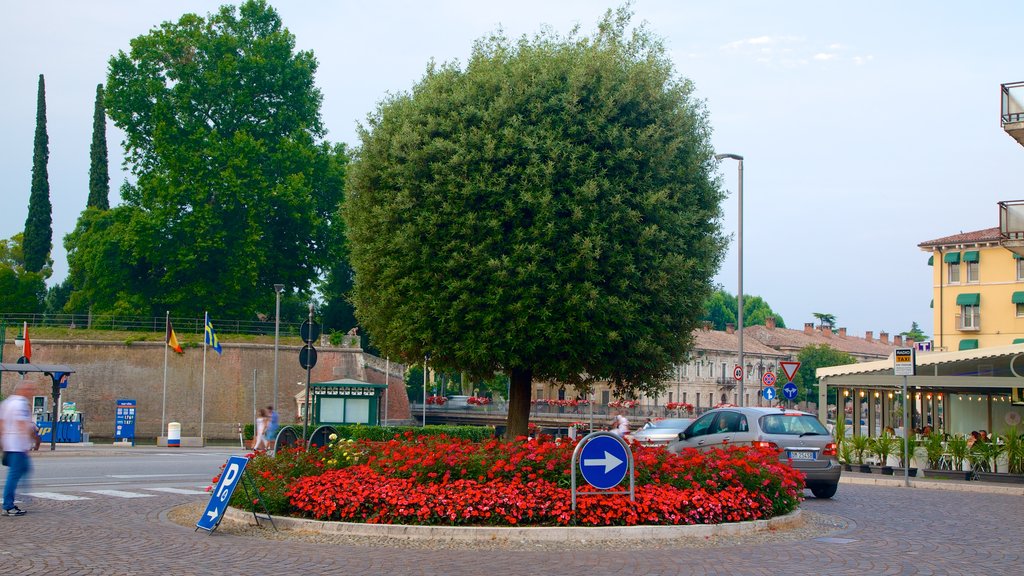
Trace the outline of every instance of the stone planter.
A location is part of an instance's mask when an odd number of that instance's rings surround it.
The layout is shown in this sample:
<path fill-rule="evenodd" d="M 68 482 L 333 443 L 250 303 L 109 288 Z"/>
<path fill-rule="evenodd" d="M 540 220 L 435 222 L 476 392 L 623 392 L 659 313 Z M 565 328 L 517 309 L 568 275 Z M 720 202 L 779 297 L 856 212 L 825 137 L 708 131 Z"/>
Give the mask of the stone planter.
<path fill-rule="evenodd" d="M 871 473 L 871 466 L 867 464 L 859 464 L 856 471 L 862 473 Z"/>
<path fill-rule="evenodd" d="M 972 476 L 972 472 L 968 471 L 944 470 L 932 469 L 924 469 L 924 478 L 930 478 L 952 480 L 970 480 Z"/>
<path fill-rule="evenodd" d="M 1005 483 L 1024 484 L 1024 474 L 1019 474 L 984 472 L 977 472 L 975 473 L 977 480 L 981 481 Z"/>
<path fill-rule="evenodd" d="M 871 473 L 876 474 L 889 475 L 893 475 L 893 467 L 889 466 L 883 466 L 871 465 L 869 467 Z"/>

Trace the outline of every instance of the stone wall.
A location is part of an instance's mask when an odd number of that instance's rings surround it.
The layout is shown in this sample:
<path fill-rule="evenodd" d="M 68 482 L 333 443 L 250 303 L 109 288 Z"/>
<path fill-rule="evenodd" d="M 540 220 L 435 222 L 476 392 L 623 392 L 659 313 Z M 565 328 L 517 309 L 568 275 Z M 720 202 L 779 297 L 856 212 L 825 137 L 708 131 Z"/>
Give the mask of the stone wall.
<path fill-rule="evenodd" d="M 85 431 L 93 437 L 113 437 L 114 431 L 115 403 L 117 399 L 133 399 L 137 401 L 136 437 L 150 438 L 167 433 L 160 430 L 164 388 L 164 355 L 167 348 L 163 342 L 114 342 L 71 340 L 32 340 L 33 362 L 37 364 L 65 364 L 75 369 L 60 401 L 73 401 L 85 416 Z M 238 344 L 222 343 L 223 355 L 207 349 L 205 367 L 205 402 L 203 392 L 203 348 L 189 347 L 180 355 L 168 350 L 166 368 L 166 422 L 181 422 L 183 436 L 200 436 L 200 411 L 204 412 L 203 430 L 207 439 L 237 439 L 237 424 L 253 422 L 254 392 L 257 407 L 273 404 L 274 372 L 274 348 L 272 344 Z M 383 362 L 357 348 L 326 348 L 317 348 L 318 360 L 311 373 L 311 381 L 318 382 L 347 378 L 385 384 L 385 371 L 374 367 Z M 298 363 L 300 346 L 279 346 L 278 407 L 282 424 L 297 422 L 296 394 L 305 389 L 306 372 Z M 400 365 L 392 363 L 387 398 L 389 420 L 409 420 L 411 416 Z M 29 374 L 24 377 L 38 380 L 42 394 L 49 396 L 51 388 L 49 377 Z M 3 374 L 2 393 L 9 394 L 19 374 L 8 372 Z M 22 354 L 9 340 L 5 345 L 3 359 L 12 362 Z"/>

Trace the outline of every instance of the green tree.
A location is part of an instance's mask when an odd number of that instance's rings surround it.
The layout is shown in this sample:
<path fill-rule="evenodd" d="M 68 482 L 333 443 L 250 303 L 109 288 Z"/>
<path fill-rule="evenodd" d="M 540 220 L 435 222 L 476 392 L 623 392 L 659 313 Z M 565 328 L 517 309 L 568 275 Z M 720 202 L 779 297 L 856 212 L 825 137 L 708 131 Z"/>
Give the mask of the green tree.
<path fill-rule="evenodd" d="M 317 64 L 312 52 L 295 50 L 295 37 L 284 27 L 276 11 L 261 0 L 253 0 L 236 9 L 229 5 L 204 18 L 190 13 L 132 40 L 130 53 L 120 52 L 110 60 L 104 102 L 108 116 L 125 134 L 126 163 L 136 180 L 122 188 L 123 205 L 111 216 L 85 215 L 103 225 L 96 229 L 81 226 L 79 241 L 89 248 L 79 263 L 90 268 L 72 271 L 77 277 L 69 306 L 90 303 L 102 311 L 117 305 L 141 313 L 194 313 L 202 307 L 222 316 L 253 317 L 273 304 L 275 282 L 306 299 L 345 237 L 338 211 L 344 188 L 345 147 L 321 141 L 325 133 L 320 116 L 321 92 L 313 85 Z M 126 268 L 113 273 L 124 285 L 101 278 L 115 263 Z"/>
<path fill-rule="evenodd" d="M 714 330 L 725 330 L 727 324 L 737 324 L 738 318 L 738 298 L 720 287 L 711 296 L 705 305 L 704 316 L 702 320 L 711 322 Z M 774 318 L 777 326 L 785 329 L 785 322 L 781 316 L 773 311 L 768 303 L 760 296 L 744 295 L 744 326 L 765 325 L 768 318 Z"/>
<path fill-rule="evenodd" d="M 804 392 L 805 400 L 817 402 L 819 381 L 814 372 L 819 368 L 857 363 L 852 355 L 832 348 L 826 344 L 820 345 L 808 345 L 799 351 L 797 359 L 801 364 L 796 376 L 793 382 Z M 830 395 L 828 402 L 835 403 L 834 390 Z"/>
<path fill-rule="evenodd" d="M 823 327 L 827 326 L 831 328 L 834 327 L 836 320 L 836 316 L 832 314 L 828 313 L 813 313 L 813 316 L 819 321 L 819 325 Z"/>
<path fill-rule="evenodd" d="M 916 342 L 923 342 L 928 340 L 929 338 L 920 328 L 917 322 L 913 321 L 910 330 L 901 333 L 900 335 L 909 340 Z"/>
<path fill-rule="evenodd" d="M 104 93 L 102 84 L 98 84 L 96 88 L 96 96 L 94 108 L 93 131 L 90 153 L 89 192 L 87 206 L 104 210 L 109 209 L 109 185 L 108 158 L 105 125 L 105 110 L 103 104 Z"/>
<path fill-rule="evenodd" d="M 463 70 L 457 64 L 431 65 L 411 92 L 387 97 L 359 130 L 362 146 L 351 168 L 345 210 L 356 280 L 353 300 L 359 321 L 389 355 L 415 361 L 430 353 L 431 364 L 441 370 L 465 371 L 474 380 L 503 372 L 511 378 L 508 435 L 526 434 L 533 380 L 557 381 L 585 390 L 598 380 L 607 380 L 620 395 L 659 391 L 670 367 L 688 352 L 724 248 L 720 219 L 721 190 L 706 111 L 689 81 L 678 79 L 661 43 L 642 28 L 627 33 L 631 13 L 609 11 L 591 38 L 574 31 L 565 38 L 549 30 L 514 42 L 499 34 L 477 41 Z"/>
<path fill-rule="evenodd" d="M 49 276 L 49 258 L 52 246 L 52 208 L 49 194 L 48 171 L 48 137 L 46 123 L 46 110 L 44 77 L 40 73 L 38 82 L 36 128 L 35 127 L 31 189 L 23 241 L 25 270 L 29 272 L 43 272 L 45 277 Z"/>
<path fill-rule="evenodd" d="M 0 241 L 0 311 L 11 313 L 36 313 L 42 311 L 43 301 L 46 294 L 45 277 L 43 272 L 31 272 L 26 270 L 24 266 L 23 234 L 19 233 L 10 239 Z"/>

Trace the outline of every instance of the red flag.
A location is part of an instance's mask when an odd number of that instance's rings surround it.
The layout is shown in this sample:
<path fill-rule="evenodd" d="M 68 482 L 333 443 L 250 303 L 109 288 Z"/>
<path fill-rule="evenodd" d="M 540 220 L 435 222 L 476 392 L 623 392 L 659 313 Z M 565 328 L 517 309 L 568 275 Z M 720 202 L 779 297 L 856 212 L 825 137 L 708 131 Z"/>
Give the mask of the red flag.
<path fill-rule="evenodd" d="M 24 334 L 24 338 L 23 355 L 27 361 L 31 362 L 31 346 L 27 324 L 26 322 L 23 329 Z"/>
<path fill-rule="evenodd" d="M 179 344 L 168 317 L 166 324 L 166 332 L 165 339 L 166 343 L 171 349 L 180 354 L 183 353 L 183 350 Z"/>

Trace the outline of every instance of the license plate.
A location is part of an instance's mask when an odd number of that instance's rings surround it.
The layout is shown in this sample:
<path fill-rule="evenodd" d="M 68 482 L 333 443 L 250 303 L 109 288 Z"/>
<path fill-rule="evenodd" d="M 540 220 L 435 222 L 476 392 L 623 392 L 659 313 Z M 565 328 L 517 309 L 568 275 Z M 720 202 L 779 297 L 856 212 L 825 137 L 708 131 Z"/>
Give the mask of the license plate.
<path fill-rule="evenodd" d="M 789 458 L 793 460 L 816 460 L 816 451 L 789 451 L 788 454 Z"/>

